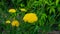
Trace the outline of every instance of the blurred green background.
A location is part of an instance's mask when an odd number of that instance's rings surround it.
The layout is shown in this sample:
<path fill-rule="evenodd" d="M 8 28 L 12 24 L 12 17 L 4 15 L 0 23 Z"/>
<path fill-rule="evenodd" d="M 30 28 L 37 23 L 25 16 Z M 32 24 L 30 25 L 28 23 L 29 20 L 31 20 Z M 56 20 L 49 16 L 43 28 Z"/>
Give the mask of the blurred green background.
<path fill-rule="evenodd" d="M 54 31 L 59 31 L 60 29 L 60 0 L 0 0 L 0 34 L 47 34 L 47 32 Z M 37 22 L 33 24 L 25 23 L 24 23 L 22 19 L 23 17 L 26 13 L 31 13 L 29 12 L 36 13 L 38 17 L 39 18 Z M 14 27 L 10 27 L 12 26 L 9 24 L 5 24 L 5 21 L 8 19 L 12 21 L 14 17 L 19 21 L 20 21 L 20 26 L 18 28 Z M 17 9 L 16 15 L 13 14 L 13 15 L 8 12 L 9 8 L 10 10 L 12 8 Z M 19 9 L 22 8 L 23 8 L 27 10 L 27 12 L 23 12 Z"/>

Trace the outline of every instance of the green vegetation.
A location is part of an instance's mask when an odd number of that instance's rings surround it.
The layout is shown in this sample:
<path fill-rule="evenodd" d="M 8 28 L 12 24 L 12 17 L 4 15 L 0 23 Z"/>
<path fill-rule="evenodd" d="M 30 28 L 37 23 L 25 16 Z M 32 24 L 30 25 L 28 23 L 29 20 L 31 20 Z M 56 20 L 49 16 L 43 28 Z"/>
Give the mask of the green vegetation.
<path fill-rule="evenodd" d="M 60 0 L 0 0 L 0 34 L 6 34 L 4 33 L 9 34 L 47 34 L 47 32 L 54 31 L 59 31 L 60 29 Z M 28 13 L 35 13 L 37 15 L 38 19 L 39 20 L 34 23 L 27 23 L 26 21 L 26 24 L 23 20 L 24 15 Z M 20 24 L 19 27 L 12 27 L 12 25 L 10 24 L 6 24 L 6 20 L 14 21 L 12 20 L 14 19 L 18 20 Z M 9 13 L 9 9 L 16 9 L 16 13 Z M 24 8 L 25 10 L 26 11 L 22 11 L 19 9 Z"/>

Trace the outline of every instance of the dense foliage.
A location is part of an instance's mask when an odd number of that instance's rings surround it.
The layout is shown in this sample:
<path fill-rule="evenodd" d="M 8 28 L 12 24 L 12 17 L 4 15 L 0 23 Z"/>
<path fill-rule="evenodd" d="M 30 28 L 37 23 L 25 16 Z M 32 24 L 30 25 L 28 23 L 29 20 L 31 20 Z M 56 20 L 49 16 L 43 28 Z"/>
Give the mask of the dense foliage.
<path fill-rule="evenodd" d="M 6 34 L 4 33 L 9 34 L 46 34 L 48 32 L 53 31 L 60 30 L 60 0 L 0 0 L 0 33 L 2 34 Z M 23 19 L 24 15 L 28 13 L 35 13 L 37 15 L 38 19 L 39 20 L 33 23 L 24 22 Z M 19 21 L 20 25 L 19 23 L 19 27 L 12 27 L 12 25 L 10 24 L 6 24 L 6 20 L 7 20 L 13 21 L 14 19 Z M 9 13 L 9 9 L 16 9 L 16 13 Z M 23 9 L 23 10 L 20 9 L 24 8 Z M 29 18 L 28 16 L 27 18 Z M 9 22 L 10 21 L 8 21 L 8 22 Z"/>

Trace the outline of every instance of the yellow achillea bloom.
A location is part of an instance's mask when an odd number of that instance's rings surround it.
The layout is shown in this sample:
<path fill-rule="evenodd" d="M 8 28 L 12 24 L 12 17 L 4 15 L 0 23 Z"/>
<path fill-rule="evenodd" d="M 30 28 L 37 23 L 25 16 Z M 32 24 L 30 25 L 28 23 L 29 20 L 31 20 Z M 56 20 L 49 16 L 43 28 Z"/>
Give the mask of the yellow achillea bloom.
<path fill-rule="evenodd" d="M 25 11 L 26 13 L 27 10 L 23 8 L 19 9 L 23 12 Z"/>
<path fill-rule="evenodd" d="M 19 26 L 19 22 L 17 20 L 13 20 L 11 24 L 13 26 L 19 27 L 17 26 Z"/>
<path fill-rule="evenodd" d="M 7 24 L 11 23 L 11 21 L 9 20 L 7 20 L 6 23 Z"/>
<path fill-rule="evenodd" d="M 15 13 L 17 11 L 14 9 L 9 9 L 10 14 L 11 13 Z"/>
<path fill-rule="evenodd" d="M 24 21 L 27 22 L 32 23 L 38 20 L 38 18 L 36 14 L 34 13 L 27 13 L 23 18 Z"/>

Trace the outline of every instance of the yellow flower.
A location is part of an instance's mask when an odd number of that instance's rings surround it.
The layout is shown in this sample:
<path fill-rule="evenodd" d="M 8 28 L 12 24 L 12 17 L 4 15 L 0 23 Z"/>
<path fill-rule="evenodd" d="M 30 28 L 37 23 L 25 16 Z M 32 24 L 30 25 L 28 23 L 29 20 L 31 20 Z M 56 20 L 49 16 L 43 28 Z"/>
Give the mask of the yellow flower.
<path fill-rule="evenodd" d="M 7 20 L 6 23 L 7 24 L 11 23 L 10 20 Z"/>
<path fill-rule="evenodd" d="M 19 9 L 23 12 L 26 12 L 27 10 L 23 8 Z"/>
<path fill-rule="evenodd" d="M 11 13 L 15 13 L 17 11 L 14 9 L 9 9 L 10 14 Z"/>
<path fill-rule="evenodd" d="M 13 20 L 11 24 L 13 26 L 19 27 L 17 26 L 19 26 L 19 22 L 17 20 Z"/>
<path fill-rule="evenodd" d="M 32 23 L 38 20 L 38 18 L 36 14 L 34 13 L 27 13 L 23 18 L 24 21 L 27 22 Z"/>

